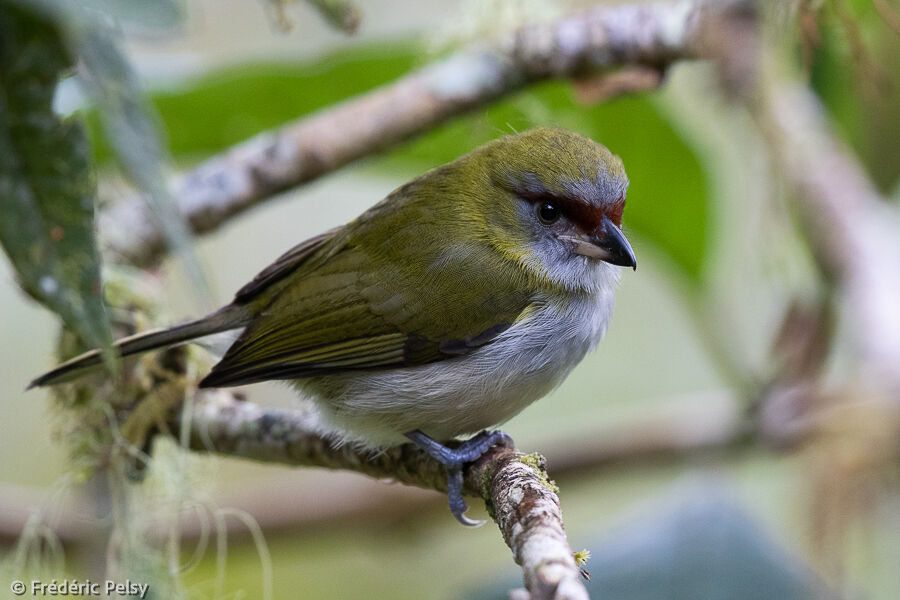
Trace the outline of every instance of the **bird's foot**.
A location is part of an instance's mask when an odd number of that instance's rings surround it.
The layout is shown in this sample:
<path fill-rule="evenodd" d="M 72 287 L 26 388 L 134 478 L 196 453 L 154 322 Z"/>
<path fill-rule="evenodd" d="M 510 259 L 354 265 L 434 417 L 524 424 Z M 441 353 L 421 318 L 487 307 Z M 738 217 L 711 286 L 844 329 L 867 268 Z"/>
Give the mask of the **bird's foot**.
<path fill-rule="evenodd" d="M 467 505 L 462 496 L 463 482 L 463 466 L 478 459 L 491 447 L 497 445 L 508 447 L 513 447 L 513 440 L 506 434 L 501 431 L 483 431 L 472 438 L 464 441 L 457 448 L 450 448 L 434 440 L 419 430 L 415 430 L 404 434 L 411 441 L 445 466 L 447 472 L 448 500 L 450 511 L 459 522 L 468 526 L 478 526 L 483 525 L 485 521 L 469 519 L 465 514 Z"/>

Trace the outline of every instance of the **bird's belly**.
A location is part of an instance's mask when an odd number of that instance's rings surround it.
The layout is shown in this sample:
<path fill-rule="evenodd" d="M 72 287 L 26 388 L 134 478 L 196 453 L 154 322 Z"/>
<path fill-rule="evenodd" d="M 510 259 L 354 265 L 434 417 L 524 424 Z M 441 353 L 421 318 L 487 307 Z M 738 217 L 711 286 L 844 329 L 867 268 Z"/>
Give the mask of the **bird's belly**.
<path fill-rule="evenodd" d="M 465 356 L 414 367 L 323 376 L 295 381 L 295 385 L 318 406 L 324 430 L 334 432 L 339 439 L 374 447 L 384 447 L 404 441 L 403 432 L 419 429 L 439 441 L 473 433 L 502 423 L 557 386 L 604 334 L 612 306 L 612 294 L 564 303 L 544 303 L 489 344 Z"/>

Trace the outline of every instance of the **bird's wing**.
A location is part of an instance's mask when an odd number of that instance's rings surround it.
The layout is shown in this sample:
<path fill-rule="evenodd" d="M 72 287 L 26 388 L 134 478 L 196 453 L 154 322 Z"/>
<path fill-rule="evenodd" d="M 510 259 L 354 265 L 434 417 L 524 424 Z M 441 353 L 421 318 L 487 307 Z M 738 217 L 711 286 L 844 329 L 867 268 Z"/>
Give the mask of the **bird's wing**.
<path fill-rule="evenodd" d="M 491 251 L 472 243 L 470 247 L 447 254 L 436 264 L 427 251 L 415 253 L 415 258 L 366 251 L 349 243 L 312 268 L 305 264 L 285 277 L 282 290 L 259 313 L 201 384 L 205 387 L 231 386 L 272 379 L 292 379 L 351 370 L 384 369 L 428 363 L 461 355 L 490 342 L 515 322 L 532 301 L 526 286 L 502 285 L 502 281 L 520 282 L 514 273 L 498 273 L 498 264 L 490 264 Z"/>
<path fill-rule="evenodd" d="M 258 298 L 263 291 L 268 289 L 274 284 L 283 280 L 311 257 L 314 253 L 336 237 L 343 229 L 343 227 L 337 227 L 310 238 L 298 244 L 286 252 L 255 276 L 252 280 L 237 291 L 234 300 L 234 304 L 246 304 Z"/>

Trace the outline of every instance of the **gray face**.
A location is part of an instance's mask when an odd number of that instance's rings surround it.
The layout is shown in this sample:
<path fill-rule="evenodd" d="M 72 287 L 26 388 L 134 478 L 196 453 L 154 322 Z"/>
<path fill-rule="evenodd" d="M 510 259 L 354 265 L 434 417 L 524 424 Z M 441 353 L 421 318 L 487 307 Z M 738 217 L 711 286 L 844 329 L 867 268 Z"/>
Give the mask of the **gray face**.
<path fill-rule="evenodd" d="M 488 148 L 488 174 L 494 185 L 507 191 L 514 208 L 515 227 L 509 221 L 509 214 L 499 210 L 497 219 L 513 239 L 526 233 L 524 241 L 534 253 L 523 261 L 534 263 L 536 271 L 567 287 L 588 288 L 595 287 L 604 274 L 616 274 L 615 266 L 636 266 L 634 255 L 620 228 L 628 182 L 621 160 L 600 144 L 572 132 L 558 129 L 538 129 L 507 138 Z"/>
<path fill-rule="evenodd" d="M 555 178 L 556 186 L 552 189 L 547 186 L 533 173 L 520 174 L 513 186 L 519 224 L 529 233 L 530 246 L 543 267 L 553 279 L 560 282 L 572 279 L 581 287 L 591 287 L 614 265 L 635 267 L 636 263 L 632 249 L 620 230 L 620 226 L 628 183 L 623 171 L 609 173 L 604 165 L 600 165 L 594 178 L 567 179 L 563 177 Z"/>
<path fill-rule="evenodd" d="M 562 213 L 556 219 L 547 219 L 549 213 L 542 204 L 516 197 L 516 214 L 521 227 L 528 233 L 531 266 L 557 284 L 571 291 L 586 292 L 593 294 L 610 289 L 618 281 L 620 269 L 601 260 L 586 256 L 578 252 L 576 246 L 570 241 L 584 236 L 578 225 Z"/>

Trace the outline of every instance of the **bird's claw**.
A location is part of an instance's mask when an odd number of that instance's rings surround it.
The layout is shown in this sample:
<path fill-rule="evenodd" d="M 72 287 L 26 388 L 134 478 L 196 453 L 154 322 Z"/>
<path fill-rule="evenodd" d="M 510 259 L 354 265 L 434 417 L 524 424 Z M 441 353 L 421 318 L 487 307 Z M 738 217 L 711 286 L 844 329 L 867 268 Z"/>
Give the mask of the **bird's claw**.
<path fill-rule="evenodd" d="M 451 512 L 460 523 L 467 526 L 482 526 L 486 521 L 469 519 L 466 515 L 467 505 L 462 496 L 463 482 L 463 466 L 478 459 L 489 449 L 493 446 L 514 447 L 513 440 L 506 434 L 500 431 L 483 431 L 472 438 L 463 442 L 457 448 L 450 448 L 439 443 L 420 431 L 416 430 L 404 434 L 419 447 L 444 465 L 447 471 L 448 503 Z"/>
<path fill-rule="evenodd" d="M 483 526 L 486 522 L 485 520 L 477 519 L 471 519 L 464 514 L 454 512 L 453 514 L 457 521 L 463 525 L 469 527 L 478 527 Z"/>
<path fill-rule="evenodd" d="M 447 467 L 448 498 L 448 504 L 451 512 L 456 519 L 463 525 L 473 527 L 478 527 L 485 524 L 485 520 L 474 520 L 469 518 L 464 514 L 468 508 L 462 494 L 463 478 L 462 465 L 451 467 Z"/>

